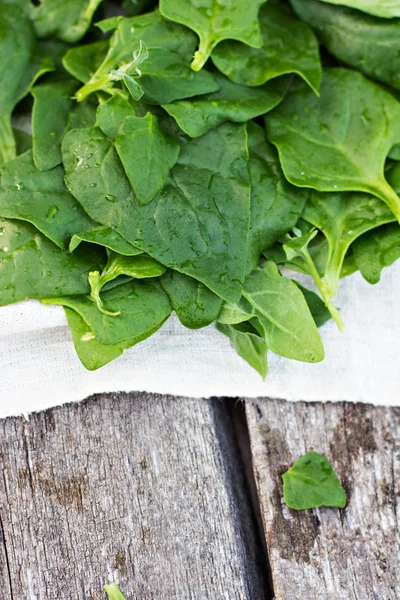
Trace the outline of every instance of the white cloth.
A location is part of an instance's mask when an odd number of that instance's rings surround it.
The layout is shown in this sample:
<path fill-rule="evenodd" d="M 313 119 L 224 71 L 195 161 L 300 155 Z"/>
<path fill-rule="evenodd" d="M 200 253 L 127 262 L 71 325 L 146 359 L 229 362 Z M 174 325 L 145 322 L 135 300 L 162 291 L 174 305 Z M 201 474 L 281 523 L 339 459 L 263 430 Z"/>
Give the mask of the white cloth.
<path fill-rule="evenodd" d="M 400 262 L 383 271 L 381 283 L 371 287 L 357 274 L 342 281 L 339 295 L 336 301 L 346 326 L 346 332 L 341 334 L 331 320 L 321 330 L 326 352 L 326 359 L 320 364 L 306 364 L 284 359 L 270 354 L 269 373 L 265 382 L 235 352 L 227 338 L 216 331 L 213 326 L 197 331 L 190 331 L 181 326 L 176 317 L 172 317 L 160 331 L 99 371 L 87 372 L 77 359 L 62 307 L 46 307 L 37 302 L 27 302 L 0 308 L 0 417 L 28 413 L 67 402 L 80 400 L 94 393 L 117 391 L 144 391 L 198 397 L 222 396 L 241 397 L 267 396 L 292 400 L 327 401 L 359 401 L 385 405 L 400 405 L 400 308 L 398 300 L 400 293 Z"/>

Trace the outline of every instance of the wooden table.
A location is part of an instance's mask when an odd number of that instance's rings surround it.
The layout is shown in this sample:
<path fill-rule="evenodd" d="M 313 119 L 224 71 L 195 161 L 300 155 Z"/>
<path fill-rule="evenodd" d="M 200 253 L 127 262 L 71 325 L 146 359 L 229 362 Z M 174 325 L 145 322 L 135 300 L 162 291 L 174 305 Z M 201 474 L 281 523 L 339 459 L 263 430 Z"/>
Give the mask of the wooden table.
<path fill-rule="evenodd" d="M 342 403 L 292 403 L 268 399 L 217 399 L 201 400 L 134 393 L 96 396 L 81 403 L 68 405 L 32 415 L 30 419 L 12 418 L 0 421 L 0 598 L 6 600 L 104 600 L 103 584 L 115 579 L 128 599 L 150 600 L 267 600 L 398 600 L 400 596 L 400 410 Z M 297 512 L 283 505 L 281 475 L 304 451 L 312 449 L 324 454 L 331 460 L 347 492 L 348 504 L 345 510 L 323 509 Z"/>

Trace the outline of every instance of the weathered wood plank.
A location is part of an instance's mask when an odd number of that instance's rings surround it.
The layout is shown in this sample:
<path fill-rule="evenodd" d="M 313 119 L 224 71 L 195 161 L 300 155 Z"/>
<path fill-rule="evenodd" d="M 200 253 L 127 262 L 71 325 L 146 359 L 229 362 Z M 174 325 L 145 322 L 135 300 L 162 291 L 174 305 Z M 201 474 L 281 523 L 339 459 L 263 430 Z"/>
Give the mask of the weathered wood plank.
<path fill-rule="evenodd" d="M 252 450 L 254 473 L 258 490 L 276 600 L 294 600 L 300 598 L 311 600 L 399 600 L 400 593 L 400 409 L 341 403 L 287 403 L 282 400 L 246 400 L 246 411 Z M 331 509 L 317 509 L 310 511 L 292 511 L 283 503 L 281 474 L 302 454 L 312 448 L 330 459 L 342 482 L 348 496 L 348 507 L 342 511 Z"/>
<path fill-rule="evenodd" d="M 266 597 L 262 553 L 257 541 L 256 527 L 244 481 L 244 475 L 227 405 L 218 400 L 193 400 L 142 394 L 101 395 L 81 404 L 69 405 L 33 415 L 28 423 L 19 417 L 0 421 L 0 518 L 0 585 L 1 600 L 100 600 L 105 597 L 101 585 L 115 578 L 128 598 L 164 600 L 223 600 L 261 600 Z"/>

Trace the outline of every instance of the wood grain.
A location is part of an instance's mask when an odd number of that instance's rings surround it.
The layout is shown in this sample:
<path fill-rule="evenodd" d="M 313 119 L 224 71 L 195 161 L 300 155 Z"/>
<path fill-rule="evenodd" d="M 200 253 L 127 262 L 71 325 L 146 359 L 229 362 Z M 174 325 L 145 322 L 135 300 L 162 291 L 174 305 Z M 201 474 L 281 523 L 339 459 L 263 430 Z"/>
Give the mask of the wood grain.
<path fill-rule="evenodd" d="M 1 600 L 100 600 L 106 598 L 101 586 L 115 579 L 129 599 L 180 600 L 263 600 L 266 596 L 264 576 L 264 557 L 257 538 L 257 529 L 245 483 L 242 465 L 227 406 L 219 400 L 196 400 L 141 394 L 99 396 L 83 403 L 69 405 L 32 415 L 29 422 L 20 417 L 0 421 L 0 553 Z"/>
<path fill-rule="evenodd" d="M 264 399 L 246 401 L 246 412 L 252 451 L 253 467 L 259 496 L 276 600 L 398 600 L 400 593 L 400 409 L 338 403 L 293 403 Z M 346 510 L 316 509 L 308 511 L 292 511 L 283 503 L 281 475 L 300 455 L 312 449 L 326 455 L 331 461 L 346 490 L 348 501 Z"/>

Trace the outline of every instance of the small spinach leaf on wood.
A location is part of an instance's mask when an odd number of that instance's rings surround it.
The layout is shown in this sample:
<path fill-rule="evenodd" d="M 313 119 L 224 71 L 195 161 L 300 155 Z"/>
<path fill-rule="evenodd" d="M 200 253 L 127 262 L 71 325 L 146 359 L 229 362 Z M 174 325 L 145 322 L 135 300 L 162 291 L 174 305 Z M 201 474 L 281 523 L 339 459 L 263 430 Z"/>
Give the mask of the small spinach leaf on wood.
<path fill-rule="evenodd" d="M 272 352 L 285 357 L 306 362 L 318 362 L 324 359 L 324 351 L 318 331 L 303 294 L 293 281 L 281 276 L 275 264 L 268 261 L 262 268 L 256 268 L 246 279 L 240 307 L 246 312 L 258 318 L 262 326 L 264 337 L 268 347 Z"/>
<path fill-rule="evenodd" d="M 276 150 L 267 141 L 263 129 L 254 122 L 248 122 L 249 168 L 252 187 L 251 192 L 251 213 L 248 243 L 248 272 L 252 271 L 257 265 L 261 252 L 278 240 L 296 224 L 303 210 L 309 194 L 309 190 L 297 188 L 288 182 L 283 175 Z"/>
<path fill-rule="evenodd" d="M 318 92 L 322 74 L 317 41 L 312 31 L 308 25 L 292 17 L 288 12 L 268 3 L 260 10 L 260 24 L 263 41 L 262 48 L 251 48 L 239 42 L 229 41 L 222 42 L 213 52 L 212 59 L 216 67 L 224 74 L 236 83 L 251 86 L 258 86 L 262 85 L 271 79 L 285 74 L 294 73 L 303 78 L 314 91 Z"/>
<path fill-rule="evenodd" d="M 70 308 L 77 312 L 86 323 L 97 340 L 100 344 L 111 345 L 125 343 L 137 337 L 145 335 L 164 322 L 170 314 L 172 309 L 168 298 L 157 280 L 147 279 L 149 280 L 134 280 L 115 287 L 103 293 L 104 303 L 118 313 L 118 316 L 110 316 L 100 312 L 90 296 L 68 296 L 56 298 L 48 298 L 42 301 L 46 304 L 59 304 Z"/>
<path fill-rule="evenodd" d="M 104 588 L 109 598 L 109 600 L 126 600 L 125 598 L 115 583 L 111 583 L 113 584 L 105 585 Z M 131 0 L 132 3 L 134 3 L 138 1 L 138 0 Z M 139 0 L 139 2 L 140 4 L 141 0 Z"/>
<path fill-rule="evenodd" d="M 125 118 L 118 131 L 115 142 L 115 146 L 124 168 L 125 172 L 137 199 L 141 205 L 145 205 L 152 201 L 164 185 L 172 168 L 177 162 L 180 150 L 180 145 L 175 139 L 164 134 L 160 128 L 156 117 L 149 112 L 144 118 L 129 116 Z"/>
<path fill-rule="evenodd" d="M 156 198 L 145 206 L 141 206 L 134 195 L 112 143 L 98 128 L 70 131 L 63 140 L 63 155 L 67 186 L 91 217 L 103 225 L 113 228 L 130 242 L 166 266 L 198 279 L 218 295 L 229 301 L 235 302 L 240 298 L 247 260 L 247 241 L 250 207 L 250 188 L 246 126 L 226 123 L 182 147 L 178 162 L 172 170 L 167 184 Z"/>
<path fill-rule="evenodd" d="M 233 39 L 238 40 L 253 47 L 258 48 L 262 46 L 262 40 L 260 32 L 258 17 L 259 10 L 266 0 L 229 0 L 222 2 L 218 0 L 205 0 L 200 3 L 195 0 L 160 0 L 160 12 L 169 19 L 186 26 L 196 32 L 200 39 L 200 44 L 192 63 L 192 69 L 197 71 L 202 68 L 210 56 L 214 48 L 222 41 L 226 39 Z"/>
<path fill-rule="evenodd" d="M 164 290 L 169 297 L 173 308 L 182 324 L 189 329 L 198 329 L 209 325 L 216 320 L 223 304 L 223 300 L 204 285 L 197 280 L 176 271 L 169 270 L 161 277 L 160 282 Z"/>
<path fill-rule="evenodd" d="M 70 112 L 73 108 L 74 104 L 72 97 L 74 92 L 77 88 L 76 82 L 69 81 L 41 84 L 32 88 L 32 94 L 34 98 L 34 103 L 32 115 L 33 159 L 36 166 L 40 171 L 45 171 L 53 168 L 62 162 L 61 151 L 61 142 L 68 128 Z"/>
<path fill-rule="evenodd" d="M 265 341 L 254 326 L 252 320 L 233 325 L 223 324 L 218 322 L 216 325 L 217 330 L 227 336 L 232 342 L 238 355 L 242 358 L 261 375 L 264 380 L 267 375 L 268 369 L 267 355 L 268 349 Z"/>
<path fill-rule="evenodd" d="M 346 504 L 346 496 L 338 478 L 330 463 L 325 457 L 315 451 L 310 451 L 298 459 L 288 471 L 282 475 L 284 498 L 286 504 L 291 508 L 298 510 L 304 510 L 322 506 L 343 508 Z"/>
<path fill-rule="evenodd" d="M 25 220 L 31 222 L 46 236 L 61 248 L 68 248 L 72 235 L 92 227 L 93 223 L 91 219 L 68 191 L 64 182 L 64 172 L 62 168 L 58 167 L 46 172 L 39 171 L 34 164 L 31 150 L 0 167 L 0 216 L 8 218 Z"/>
<path fill-rule="evenodd" d="M 288 80 L 283 78 L 273 83 L 268 83 L 255 89 L 233 83 L 221 75 L 214 75 L 220 89 L 216 92 L 188 100 L 182 100 L 162 106 L 175 119 L 182 130 L 193 138 L 203 135 L 213 128 L 226 121 L 239 122 L 246 122 L 271 110 L 280 103 L 286 92 Z"/>
<path fill-rule="evenodd" d="M 396 223 L 392 223 L 375 229 L 359 237 L 351 246 L 356 264 L 362 275 L 367 282 L 371 284 L 375 284 L 379 282 L 383 268 L 390 266 L 400 258 L 400 226 Z"/>
<path fill-rule="evenodd" d="M 26 223 L 7 220 L 2 220 L 0 227 L 2 231 L 1 243 L 7 244 L 7 238 L 14 240 L 12 244 L 0 248 L 0 306 L 9 304 L 27 299 L 40 299 L 50 295 L 55 296 L 81 294 L 89 293 L 90 289 L 88 278 L 90 272 L 103 267 L 105 262 L 103 254 L 99 249 L 92 249 L 72 254 L 60 249 L 36 230 L 32 225 Z"/>
<path fill-rule="evenodd" d="M 372 194 L 386 202 L 393 214 L 400 220 L 400 198 L 385 179 L 384 172 L 385 161 L 393 145 L 400 141 L 400 103 L 388 92 L 359 73 L 340 68 L 325 69 L 319 99 L 303 82 L 296 85 L 279 106 L 266 116 L 267 136 L 272 143 L 277 146 L 283 170 L 288 180 L 297 186 L 314 188 L 320 191 L 359 191 Z"/>
<path fill-rule="evenodd" d="M 400 19 L 385 20 L 371 16 L 367 14 L 341 6 L 336 6 L 324 3 L 319 0 L 291 0 L 291 3 L 299 17 L 313 28 L 320 40 L 332 55 L 344 63 L 379 81 L 386 83 L 400 90 Z"/>

